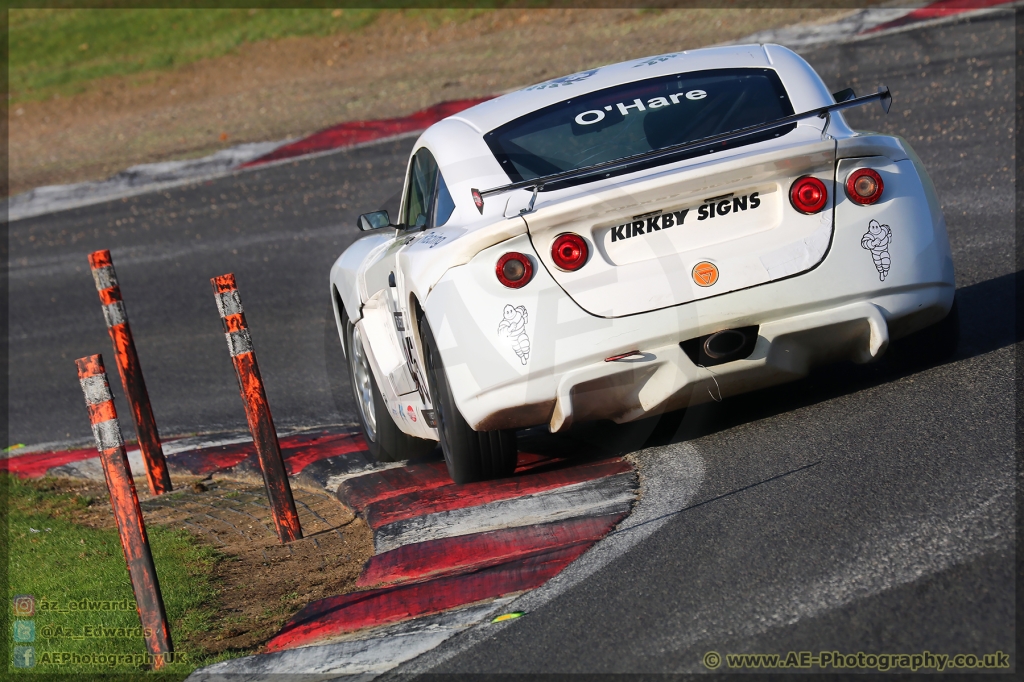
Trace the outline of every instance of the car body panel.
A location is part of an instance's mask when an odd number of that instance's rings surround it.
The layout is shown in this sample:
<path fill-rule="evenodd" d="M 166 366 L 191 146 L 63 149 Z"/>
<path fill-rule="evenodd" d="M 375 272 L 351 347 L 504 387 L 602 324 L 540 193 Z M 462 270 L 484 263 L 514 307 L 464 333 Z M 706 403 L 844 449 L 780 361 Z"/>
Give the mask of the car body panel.
<path fill-rule="evenodd" d="M 374 374 L 397 426 L 408 435 L 438 439 L 422 413 L 430 409 L 419 329 L 420 317 L 431 326 L 458 409 L 475 430 L 547 425 L 554 432 L 591 418 L 628 421 L 798 378 L 818 364 L 842 360 L 869 362 L 883 354 L 889 342 L 942 319 L 952 305 L 955 282 L 944 218 L 925 168 L 904 139 L 852 131 L 840 114 L 806 120 L 782 137 L 535 195 L 523 189 L 489 196 L 478 209 L 470 190 L 504 186 L 510 180 L 482 138 L 484 133 L 516 117 L 583 92 L 670 73 L 739 66 L 776 69 L 797 113 L 834 103 L 824 83 L 798 55 L 776 45 L 711 48 L 637 60 L 557 79 L 491 100 L 433 125 L 414 144 L 432 152 L 456 207 L 445 225 L 419 230 L 381 229 L 352 244 L 330 270 L 339 329 L 342 310 L 362 328 Z M 699 211 L 706 198 L 747 197 L 747 208 L 708 220 L 683 223 L 624 243 L 610 242 L 612 230 L 625 221 L 657 211 Z M 718 331 L 758 325 L 757 340 L 749 357 L 710 367 L 696 365 L 679 343 Z M 551 241 L 563 230 L 578 233 L 591 243 L 591 260 L 576 273 L 561 272 L 550 259 Z M 826 182 L 829 203 L 821 213 L 804 216 L 793 209 L 787 196 L 792 180 L 808 173 Z M 886 186 L 880 202 L 865 207 L 848 199 L 843 188 L 848 173 L 865 166 L 881 175 Z M 532 261 L 534 277 L 520 289 L 505 288 L 494 274 L 499 257 L 514 250 Z M 692 274 L 694 261 L 714 261 L 721 276 L 713 286 L 696 286 Z M 758 191 L 761 205 L 753 212 L 749 196 Z M 630 358 L 607 361 L 629 351 Z"/>
<path fill-rule="evenodd" d="M 611 191 L 597 191 L 547 207 L 542 206 L 526 217 L 540 260 L 563 289 L 588 312 L 604 317 L 617 317 L 688 302 L 760 284 L 809 269 L 821 261 L 831 241 L 835 142 L 821 139 L 817 130 L 813 140 L 799 138 L 782 147 L 759 153 L 753 150 L 731 158 L 689 165 L 685 170 L 664 171 L 620 185 Z M 592 254 L 588 264 L 576 272 L 565 272 L 555 266 L 550 253 L 554 238 L 564 232 L 579 233 L 590 243 Z M 827 186 L 829 197 L 825 210 L 815 215 L 801 215 L 789 204 L 788 189 L 796 178 L 806 175 L 817 177 Z M 716 265 L 721 276 L 710 286 L 700 285 L 690 272 L 702 261 Z M 661 230 L 651 212 L 674 213 L 672 227 Z M 728 212 L 717 216 L 707 210 L 713 205 Z M 632 238 L 620 237 L 632 227 Z"/>

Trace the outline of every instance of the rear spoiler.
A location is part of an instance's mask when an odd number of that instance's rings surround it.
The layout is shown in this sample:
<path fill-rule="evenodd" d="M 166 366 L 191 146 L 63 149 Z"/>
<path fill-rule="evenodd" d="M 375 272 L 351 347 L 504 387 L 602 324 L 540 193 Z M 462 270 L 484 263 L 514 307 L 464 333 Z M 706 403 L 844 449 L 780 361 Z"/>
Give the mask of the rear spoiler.
<path fill-rule="evenodd" d="M 877 100 L 885 113 L 890 110 L 892 99 L 889 89 L 880 85 L 877 93 L 855 98 L 853 90 L 848 88 L 834 95 L 837 103 L 729 132 L 700 139 L 589 166 L 512 183 L 486 190 L 471 189 L 474 203 L 482 215 L 485 197 L 520 189 L 533 189 L 533 195 L 528 208 L 521 209 L 521 213 L 528 213 L 532 211 L 539 191 L 546 185 L 559 181 L 583 178 L 625 168 L 715 144 L 727 142 L 750 135 L 779 128 L 807 118 L 817 117 L 826 118 L 826 129 L 832 112 L 860 106 Z"/>

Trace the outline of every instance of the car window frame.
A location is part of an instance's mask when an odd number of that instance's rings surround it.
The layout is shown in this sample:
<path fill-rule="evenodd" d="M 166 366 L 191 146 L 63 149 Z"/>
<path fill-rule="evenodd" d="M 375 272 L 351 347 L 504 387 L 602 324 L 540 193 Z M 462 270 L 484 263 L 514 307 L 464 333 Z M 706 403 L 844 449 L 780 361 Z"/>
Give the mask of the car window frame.
<path fill-rule="evenodd" d="M 431 202 L 430 214 L 427 225 L 430 229 L 442 227 L 450 220 L 455 211 L 456 206 L 454 198 L 444 179 L 440 169 L 438 166 L 433 194 L 433 198 Z M 437 224 L 438 208 L 438 203 L 441 197 L 441 189 L 443 185 L 451 201 L 452 209 L 445 218 L 444 222 Z"/>
<path fill-rule="evenodd" d="M 440 169 L 434 156 L 428 148 L 424 146 L 417 149 L 410 157 L 406 178 L 406 185 L 400 212 L 400 222 L 399 229 L 404 232 L 421 231 L 429 228 L 433 221 L 437 190 L 437 179 L 440 174 Z M 426 220 L 422 226 L 417 226 L 409 223 L 409 213 L 411 201 L 411 195 L 415 181 L 415 175 L 417 159 L 421 153 L 425 154 L 433 164 L 433 173 L 432 184 L 426 195 L 424 203 L 427 210 Z"/>

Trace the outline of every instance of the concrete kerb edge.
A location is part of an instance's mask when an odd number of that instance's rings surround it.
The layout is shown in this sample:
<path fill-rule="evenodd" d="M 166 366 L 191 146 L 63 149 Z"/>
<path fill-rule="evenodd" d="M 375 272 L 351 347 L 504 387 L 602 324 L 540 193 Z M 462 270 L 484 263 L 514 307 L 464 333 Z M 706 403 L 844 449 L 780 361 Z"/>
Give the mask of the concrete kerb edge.
<path fill-rule="evenodd" d="M 248 430 L 237 430 L 215 430 L 194 432 L 183 436 L 162 436 L 164 454 L 175 454 L 189 450 L 238 444 L 252 441 Z M 95 444 L 92 436 L 83 438 L 39 443 L 0 453 L 0 459 L 13 459 L 24 455 L 37 454 L 43 452 L 60 452 L 87 448 Z M 312 425 L 291 425 L 278 428 L 278 437 L 291 436 L 314 430 L 332 428 L 355 428 L 359 425 L 351 421 Z M 137 444 L 133 441 L 128 441 L 129 452 L 138 449 Z"/>
<path fill-rule="evenodd" d="M 575 588 L 587 578 L 622 556 L 680 513 L 693 501 L 704 480 L 705 466 L 701 452 L 690 443 L 684 442 L 644 449 L 627 457 L 639 478 L 636 498 L 629 512 L 612 531 L 589 547 L 586 552 L 542 586 L 522 594 L 509 602 L 507 610 L 529 613 L 537 610 L 560 595 Z M 442 647 L 429 650 L 400 664 L 380 678 L 384 682 L 397 682 L 425 673 L 456 655 L 516 624 L 516 619 L 496 624 L 478 623 L 460 631 L 459 637 Z"/>
<path fill-rule="evenodd" d="M 996 13 L 1013 11 L 1024 5 L 1024 0 L 1017 0 L 996 6 L 966 10 L 950 15 L 919 20 L 903 25 L 868 33 L 876 27 L 901 18 L 916 10 L 925 8 L 934 3 L 924 3 L 910 7 L 898 7 L 896 3 L 888 3 L 882 6 L 854 11 L 829 23 L 797 25 L 755 33 L 740 39 L 719 44 L 715 46 L 737 45 L 754 42 L 763 43 L 778 42 L 784 45 L 795 45 L 794 50 L 817 49 L 829 43 L 843 43 L 860 42 L 920 29 L 954 23 Z M 876 13 L 880 15 L 876 22 L 865 21 L 858 31 L 845 34 L 829 34 L 827 29 L 847 23 L 859 13 L 867 14 Z M 807 37 L 785 35 L 786 31 L 803 27 Z"/>
<path fill-rule="evenodd" d="M 1017 1 L 999 6 L 966 11 L 956 14 L 918 21 L 904 25 L 878 31 L 873 33 L 859 34 L 852 37 L 844 42 L 859 42 L 906 32 L 917 29 L 956 23 L 960 21 L 966 21 L 988 15 L 1014 11 L 1019 8 L 1024 6 L 1024 0 Z"/>
<path fill-rule="evenodd" d="M 53 208 L 40 207 L 19 212 L 10 208 L 11 202 L 21 194 L 4 200 L 4 207 L 8 214 L 8 221 L 12 223 L 21 220 L 99 204 L 140 195 L 204 182 L 243 174 L 295 162 L 304 161 L 343 152 L 396 141 L 422 134 L 422 129 L 384 137 L 364 142 L 267 162 L 247 167 L 236 167 L 229 170 L 186 177 L 170 181 L 147 184 L 106 195 L 90 197 Z M 280 146 L 294 142 L 294 139 L 281 141 Z M 76 185 L 54 186 L 71 188 Z M 108 182 L 104 180 L 96 183 Z"/>

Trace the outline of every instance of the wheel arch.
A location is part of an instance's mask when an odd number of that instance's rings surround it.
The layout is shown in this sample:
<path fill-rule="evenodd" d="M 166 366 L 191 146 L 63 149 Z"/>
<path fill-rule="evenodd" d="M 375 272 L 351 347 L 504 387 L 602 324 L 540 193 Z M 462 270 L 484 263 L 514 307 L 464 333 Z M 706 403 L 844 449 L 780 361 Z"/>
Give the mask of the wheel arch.
<path fill-rule="evenodd" d="M 332 285 L 332 306 L 336 325 L 342 350 L 343 357 L 347 360 L 348 354 L 348 349 L 346 343 L 345 324 L 351 317 L 345 307 L 344 302 L 336 285 Z"/>
<path fill-rule="evenodd" d="M 408 302 L 410 333 L 416 353 L 416 362 L 422 373 L 420 379 L 427 403 L 433 408 L 432 396 L 430 394 L 426 375 L 427 367 L 421 330 L 421 324 L 425 316 L 425 312 L 417 294 L 410 292 Z"/>

